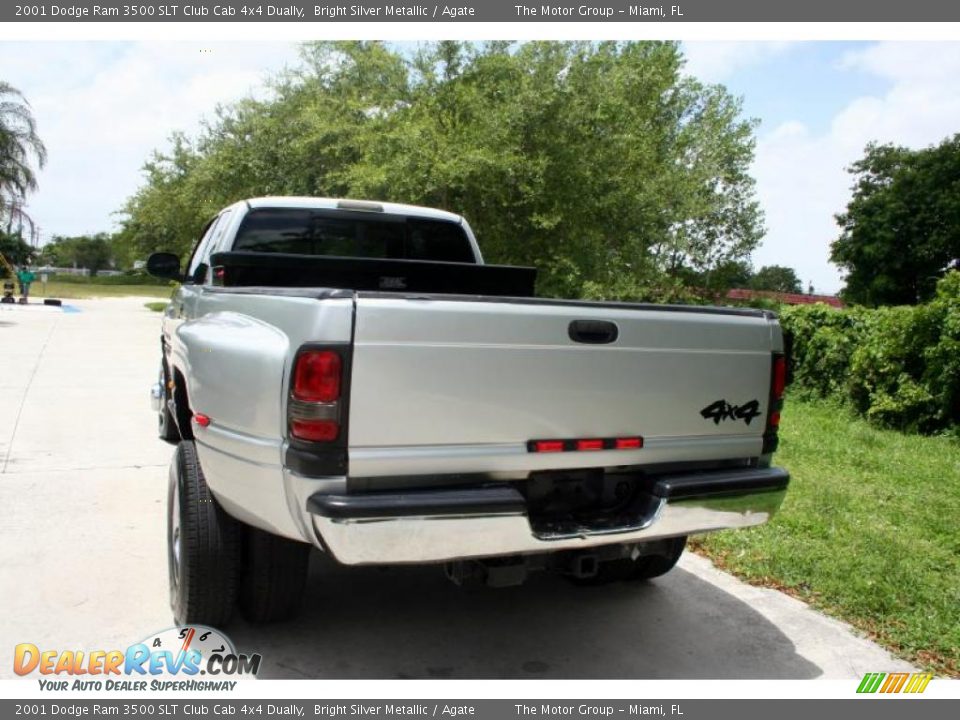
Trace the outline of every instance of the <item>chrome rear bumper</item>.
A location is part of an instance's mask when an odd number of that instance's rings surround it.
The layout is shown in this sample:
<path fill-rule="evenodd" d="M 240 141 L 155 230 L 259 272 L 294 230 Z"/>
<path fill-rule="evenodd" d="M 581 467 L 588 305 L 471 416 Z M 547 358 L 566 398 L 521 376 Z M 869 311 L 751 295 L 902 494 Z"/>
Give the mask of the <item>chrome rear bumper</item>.
<path fill-rule="evenodd" d="M 643 511 L 626 524 L 604 527 L 535 528 L 526 512 L 524 498 L 514 487 L 503 485 L 480 488 L 349 495 L 314 494 L 306 503 L 318 541 L 342 563 L 349 565 L 423 563 L 496 556 L 585 549 L 603 545 L 637 543 L 716 530 L 754 526 L 766 522 L 777 511 L 785 495 L 789 474 L 780 468 L 749 468 L 665 476 L 651 486 Z"/>

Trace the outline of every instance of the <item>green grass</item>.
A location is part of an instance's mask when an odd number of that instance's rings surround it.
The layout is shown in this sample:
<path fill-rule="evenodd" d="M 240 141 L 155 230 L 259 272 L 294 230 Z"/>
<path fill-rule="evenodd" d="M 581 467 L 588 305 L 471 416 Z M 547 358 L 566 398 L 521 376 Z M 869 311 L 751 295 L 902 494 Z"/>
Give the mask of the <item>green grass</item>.
<path fill-rule="evenodd" d="M 170 287 L 172 283 L 168 280 L 161 279 L 142 273 L 130 273 L 131 274 L 86 276 L 65 274 L 57 274 L 52 277 L 58 282 L 69 284 L 100 285 L 151 285 L 165 287 Z"/>
<path fill-rule="evenodd" d="M 780 513 L 769 524 L 749 531 L 723 532 L 695 539 L 693 547 L 730 571 L 755 584 L 777 587 L 859 628 L 898 655 L 937 672 L 960 677 L 960 442 L 955 438 L 908 435 L 875 428 L 833 405 L 788 398 L 781 429 L 781 445 L 774 461 L 791 471 L 791 485 Z"/>
<path fill-rule="evenodd" d="M 38 281 L 33 283 L 31 287 L 31 297 L 47 297 L 65 299 L 80 299 L 102 297 L 114 297 L 135 296 L 165 298 L 170 298 L 173 289 L 168 285 L 161 286 L 157 285 L 139 284 L 135 285 L 84 283 L 72 281 L 66 282 L 52 280 L 44 284 Z"/>
<path fill-rule="evenodd" d="M 162 312 L 167 307 L 168 303 L 165 301 L 161 302 L 149 302 L 144 304 L 145 307 L 150 310 L 156 312 Z"/>

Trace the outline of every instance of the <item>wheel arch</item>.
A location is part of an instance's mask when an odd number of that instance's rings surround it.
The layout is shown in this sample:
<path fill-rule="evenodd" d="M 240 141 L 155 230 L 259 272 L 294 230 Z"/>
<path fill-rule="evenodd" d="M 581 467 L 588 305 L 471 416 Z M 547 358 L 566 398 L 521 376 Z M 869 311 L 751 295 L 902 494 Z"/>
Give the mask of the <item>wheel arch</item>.
<path fill-rule="evenodd" d="M 172 371 L 173 389 L 173 415 L 181 436 L 185 440 L 193 440 L 192 421 L 193 413 L 190 406 L 188 389 L 185 376 L 179 368 L 174 366 Z"/>

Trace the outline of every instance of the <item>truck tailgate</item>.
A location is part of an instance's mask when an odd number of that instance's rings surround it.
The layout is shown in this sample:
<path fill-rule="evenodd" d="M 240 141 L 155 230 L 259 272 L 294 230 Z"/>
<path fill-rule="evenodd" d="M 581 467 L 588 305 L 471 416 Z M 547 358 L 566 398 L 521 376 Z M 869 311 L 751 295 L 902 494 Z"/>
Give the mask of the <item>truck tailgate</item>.
<path fill-rule="evenodd" d="M 455 297 L 415 298 L 362 292 L 357 296 L 349 416 L 350 475 L 362 477 L 458 472 L 508 473 L 540 469 L 630 465 L 660 462 L 754 457 L 760 454 L 769 397 L 772 350 L 781 348 L 778 326 L 760 311 L 747 311 Z M 613 438 L 643 436 L 643 449 L 550 453 L 530 453 L 528 442 L 539 439 Z M 618 333 L 614 342 L 594 344 L 572 340 L 570 327 L 576 320 L 615 323 Z"/>

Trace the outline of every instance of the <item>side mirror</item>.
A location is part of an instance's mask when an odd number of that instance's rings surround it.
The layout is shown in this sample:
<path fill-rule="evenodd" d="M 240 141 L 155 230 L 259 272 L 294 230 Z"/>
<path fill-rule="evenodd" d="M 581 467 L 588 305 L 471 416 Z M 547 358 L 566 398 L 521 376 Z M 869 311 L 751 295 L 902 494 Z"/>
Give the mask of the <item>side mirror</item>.
<path fill-rule="evenodd" d="M 184 278 L 180 270 L 180 261 L 178 256 L 172 253 L 159 252 L 151 254 L 148 258 L 146 266 L 147 272 L 155 277 L 183 282 Z"/>

